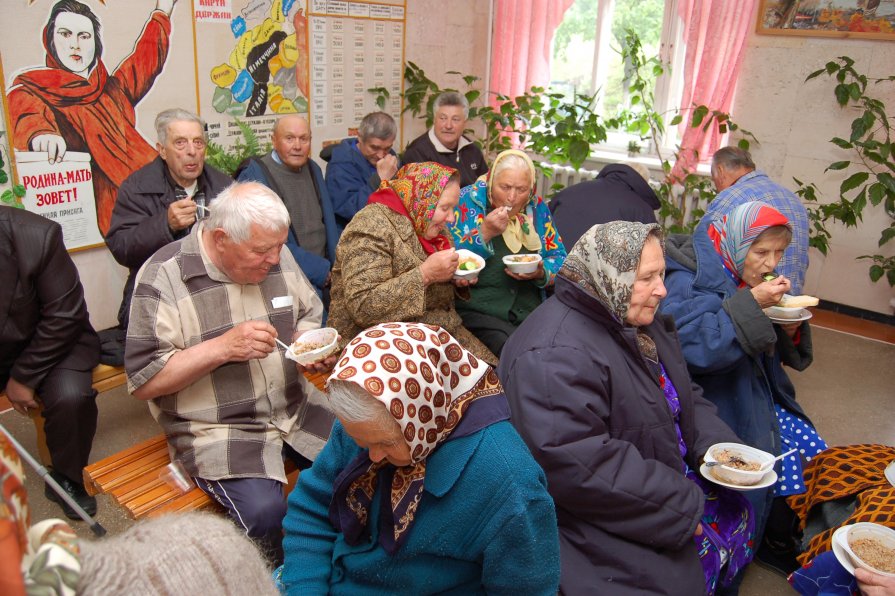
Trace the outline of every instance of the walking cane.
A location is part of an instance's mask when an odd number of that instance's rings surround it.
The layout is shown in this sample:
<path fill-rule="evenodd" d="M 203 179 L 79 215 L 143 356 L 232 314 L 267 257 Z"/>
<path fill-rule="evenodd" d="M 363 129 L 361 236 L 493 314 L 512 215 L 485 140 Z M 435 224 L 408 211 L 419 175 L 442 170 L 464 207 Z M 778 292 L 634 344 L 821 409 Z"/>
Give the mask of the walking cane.
<path fill-rule="evenodd" d="M 58 495 L 75 511 L 82 520 L 88 524 L 90 528 L 97 537 L 104 536 L 107 532 L 105 528 L 85 511 L 52 477 L 46 468 L 33 458 L 23 446 L 17 441 L 12 436 L 1 423 L 0 430 L 4 433 L 23 460 L 28 463 L 51 488 Z"/>

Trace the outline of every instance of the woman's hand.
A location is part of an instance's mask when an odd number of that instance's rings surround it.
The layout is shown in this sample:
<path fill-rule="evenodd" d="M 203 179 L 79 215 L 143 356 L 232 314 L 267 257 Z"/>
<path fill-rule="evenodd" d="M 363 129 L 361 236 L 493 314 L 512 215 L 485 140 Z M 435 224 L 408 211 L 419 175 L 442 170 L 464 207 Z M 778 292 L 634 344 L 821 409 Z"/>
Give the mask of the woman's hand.
<path fill-rule="evenodd" d="M 55 134 L 42 134 L 34 137 L 31 142 L 32 151 L 41 152 L 46 151 L 48 154 L 48 162 L 52 164 L 62 161 L 67 150 L 67 145 L 65 140 L 62 136 Z"/>
<path fill-rule="evenodd" d="M 453 248 L 436 252 L 428 256 L 426 260 L 420 265 L 423 280 L 425 287 L 433 283 L 450 281 L 459 264 L 459 257 Z"/>
<path fill-rule="evenodd" d="M 508 268 L 504 268 L 507 275 L 514 279 L 522 281 L 543 279 L 545 275 L 543 260 L 538 263 L 538 268 L 534 272 L 525 274 L 518 274 L 513 272 Z"/>
<path fill-rule="evenodd" d="M 871 572 L 862 568 L 855 568 L 855 576 L 862 594 L 866 596 L 895 596 L 895 577 L 885 576 Z"/>
<path fill-rule="evenodd" d="M 509 207 L 497 207 L 487 214 L 483 220 L 480 229 L 480 235 L 484 243 L 490 242 L 490 240 L 496 236 L 503 234 L 508 225 L 509 219 Z"/>
<path fill-rule="evenodd" d="M 765 308 L 776 305 L 782 298 L 783 294 L 789 291 L 791 287 L 790 281 L 782 275 L 770 281 L 765 281 L 751 288 L 751 292 L 761 308 Z"/>

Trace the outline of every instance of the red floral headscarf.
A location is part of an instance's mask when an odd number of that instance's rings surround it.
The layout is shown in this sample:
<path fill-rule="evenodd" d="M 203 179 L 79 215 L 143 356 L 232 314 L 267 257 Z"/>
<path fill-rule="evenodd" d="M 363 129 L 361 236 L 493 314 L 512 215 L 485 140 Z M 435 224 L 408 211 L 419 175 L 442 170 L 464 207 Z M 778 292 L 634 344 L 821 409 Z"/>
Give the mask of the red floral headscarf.
<path fill-rule="evenodd" d="M 382 181 L 379 190 L 371 195 L 368 204 L 379 203 L 410 219 L 419 240 L 428 255 L 452 247 L 450 235 L 442 234 L 431 240 L 424 238 L 432 218 L 436 206 L 444 190 L 457 170 L 434 162 L 424 162 L 404 165 L 391 180 Z"/>

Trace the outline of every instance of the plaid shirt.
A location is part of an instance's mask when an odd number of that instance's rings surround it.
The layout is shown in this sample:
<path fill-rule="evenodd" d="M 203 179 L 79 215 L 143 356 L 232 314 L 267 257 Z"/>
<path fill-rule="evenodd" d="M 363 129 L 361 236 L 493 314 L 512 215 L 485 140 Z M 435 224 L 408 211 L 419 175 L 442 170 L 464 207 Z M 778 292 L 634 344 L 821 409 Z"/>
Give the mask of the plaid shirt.
<path fill-rule="evenodd" d="M 152 399 L 149 408 L 166 433 L 173 459 L 181 461 L 190 475 L 212 480 L 246 477 L 269 478 L 285 482 L 282 448 L 284 440 L 304 456 L 313 459 L 327 441 L 334 417 L 325 407 L 325 397 L 299 373 L 294 362 L 285 359 L 282 347 L 265 358 L 226 363 L 176 393 Z M 271 322 L 281 338 L 292 338 L 293 332 L 319 328 L 322 317 L 323 305 L 285 247 L 281 251 L 281 260 L 261 283 L 241 285 L 233 282 L 211 262 L 200 243 L 202 224 L 183 239 L 163 247 L 150 258 L 139 273 L 132 303 L 125 358 L 129 389 L 132 393 L 164 368 L 169 358 L 179 351 L 217 337 L 244 321 L 263 320 Z"/>
<path fill-rule="evenodd" d="M 794 193 L 770 180 L 765 173 L 755 170 L 741 177 L 732 185 L 719 193 L 709 204 L 704 217 L 713 220 L 719 219 L 736 207 L 746 202 L 761 201 L 770 205 L 782 213 L 789 221 L 793 230 L 793 238 L 777 268 L 778 272 L 790 279 L 792 285 L 791 294 L 796 295 L 801 294 L 808 265 L 808 246 L 809 224 L 807 210 Z"/>

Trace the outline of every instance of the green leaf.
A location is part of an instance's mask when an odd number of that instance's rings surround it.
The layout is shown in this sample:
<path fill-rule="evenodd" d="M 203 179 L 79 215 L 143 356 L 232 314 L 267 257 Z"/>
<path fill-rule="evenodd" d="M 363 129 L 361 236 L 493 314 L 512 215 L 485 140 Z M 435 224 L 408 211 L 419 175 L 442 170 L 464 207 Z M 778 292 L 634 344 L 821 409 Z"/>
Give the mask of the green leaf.
<path fill-rule="evenodd" d="M 840 194 L 844 194 L 847 192 L 856 188 L 868 180 L 869 176 L 869 172 L 858 172 L 853 174 L 841 183 L 840 188 Z"/>
<path fill-rule="evenodd" d="M 879 182 L 877 182 L 869 186 L 869 197 L 871 202 L 874 206 L 878 205 L 885 197 L 886 193 L 886 189 L 885 185 Z"/>
<path fill-rule="evenodd" d="M 682 115 L 678 113 L 674 116 L 670 122 L 670 126 L 675 126 L 681 123 L 683 119 Z"/>
<path fill-rule="evenodd" d="M 700 105 L 694 109 L 691 123 L 691 127 L 696 127 L 700 126 L 703 120 L 708 113 L 708 108 L 704 105 Z"/>
<path fill-rule="evenodd" d="M 843 84 L 840 84 L 835 87 L 834 91 L 837 102 L 841 107 L 847 105 L 849 98 L 849 90 L 847 85 Z"/>
<path fill-rule="evenodd" d="M 833 163 L 823 171 L 838 170 L 842 170 L 846 168 L 850 165 L 851 161 L 845 160 L 847 161 L 838 161 Z"/>
<path fill-rule="evenodd" d="M 747 139 L 743 138 L 738 140 L 737 145 L 740 149 L 747 151 L 748 151 L 750 147 L 750 143 Z"/>
<path fill-rule="evenodd" d="M 846 149 L 850 149 L 854 147 L 854 145 L 848 141 L 838 137 L 834 137 L 830 142 L 836 145 L 841 148 Z"/>
<path fill-rule="evenodd" d="M 24 186 L 20 184 L 12 186 L 12 191 L 15 196 L 20 199 L 24 197 L 26 193 L 26 190 Z"/>
<path fill-rule="evenodd" d="M 580 139 L 573 139 L 569 146 L 569 160 L 577 170 L 589 156 L 590 148 L 588 143 Z"/>
<path fill-rule="evenodd" d="M 869 276 L 873 282 L 877 282 L 883 276 L 884 272 L 883 268 L 878 265 L 874 265 L 869 268 Z"/>
<path fill-rule="evenodd" d="M 825 69 L 828 74 L 832 74 L 838 71 L 840 68 L 839 64 L 835 62 L 830 61 L 825 65 Z"/>
<path fill-rule="evenodd" d="M 823 74 L 826 72 L 826 69 L 822 69 L 815 71 L 808 75 L 804 82 L 806 82 Z"/>
<path fill-rule="evenodd" d="M 892 240 L 895 236 L 895 224 L 883 230 L 879 241 L 877 245 L 881 247 L 885 244 Z"/>
<path fill-rule="evenodd" d="M 8 181 L 8 176 L 5 170 L 0 170 L 0 184 L 6 184 Z"/>

